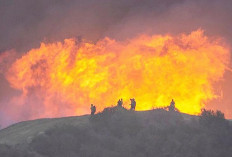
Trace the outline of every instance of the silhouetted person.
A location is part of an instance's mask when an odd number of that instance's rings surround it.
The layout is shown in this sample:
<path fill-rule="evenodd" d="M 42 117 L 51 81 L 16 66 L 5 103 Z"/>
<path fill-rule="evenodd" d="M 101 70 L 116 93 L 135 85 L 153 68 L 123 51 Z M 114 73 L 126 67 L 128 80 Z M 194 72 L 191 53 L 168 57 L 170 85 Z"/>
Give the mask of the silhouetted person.
<path fill-rule="evenodd" d="M 91 111 L 91 115 L 94 115 L 96 111 L 96 107 L 92 104 L 91 105 L 91 109 L 90 107 Z"/>
<path fill-rule="evenodd" d="M 173 99 L 172 100 L 169 107 L 168 106 L 169 111 L 175 111 L 175 103 Z"/>
<path fill-rule="evenodd" d="M 131 101 L 131 105 L 130 103 L 131 106 L 131 110 L 135 110 L 136 104 L 136 102 L 134 98 L 129 100 Z"/>
<path fill-rule="evenodd" d="M 119 99 L 117 103 L 118 108 L 119 107 L 122 107 L 123 101 L 122 99 Z"/>

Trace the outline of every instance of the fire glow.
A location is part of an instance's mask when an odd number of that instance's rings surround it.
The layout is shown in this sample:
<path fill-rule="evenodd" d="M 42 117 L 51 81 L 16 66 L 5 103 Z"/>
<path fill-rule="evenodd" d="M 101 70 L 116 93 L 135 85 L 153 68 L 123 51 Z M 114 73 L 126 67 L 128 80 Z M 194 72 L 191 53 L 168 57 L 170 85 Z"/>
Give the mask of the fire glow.
<path fill-rule="evenodd" d="M 89 113 L 89 108 L 91 103 L 95 104 L 98 111 L 115 104 L 120 97 L 124 100 L 124 106 L 129 108 L 129 99 L 134 97 L 137 103 L 136 110 L 148 110 L 154 108 L 168 106 L 172 97 L 176 102 L 176 107 L 182 112 L 192 114 L 198 114 L 208 101 L 219 97 L 214 89 L 213 84 L 221 79 L 229 62 L 229 48 L 219 39 L 212 39 L 205 36 L 203 30 L 198 30 L 188 34 L 182 34 L 177 36 L 167 35 L 141 35 L 135 38 L 124 41 L 117 41 L 107 38 L 101 40 L 94 44 L 89 42 L 79 42 L 74 39 L 65 39 L 64 42 L 50 43 L 42 43 L 40 48 L 31 50 L 14 63 L 7 74 L 7 79 L 13 88 L 23 91 L 18 101 L 18 108 L 31 96 L 39 98 L 41 101 L 38 107 L 43 107 L 43 111 L 38 112 L 29 118 L 33 118 L 82 114 Z M 36 104 L 33 108 L 37 111 Z M 31 103 L 38 103 L 32 101 Z"/>

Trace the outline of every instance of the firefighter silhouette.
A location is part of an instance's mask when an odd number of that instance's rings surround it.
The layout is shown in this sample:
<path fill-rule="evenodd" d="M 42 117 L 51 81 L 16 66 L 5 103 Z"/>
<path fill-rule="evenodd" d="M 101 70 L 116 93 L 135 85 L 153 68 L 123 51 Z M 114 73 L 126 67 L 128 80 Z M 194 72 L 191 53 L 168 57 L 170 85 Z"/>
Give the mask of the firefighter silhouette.
<path fill-rule="evenodd" d="M 117 103 L 118 108 L 119 107 L 122 107 L 123 101 L 122 99 L 119 99 Z"/>
<path fill-rule="evenodd" d="M 175 103 L 173 99 L 172 100 L 169 107 L 168 108 L 169 111 L 175 111 Z"/>
<path fill-rule="evenodd" d="M 132 98 L 131 100 L 130 98 L 131 104 L 130 103 L 131 106 L 131 110 L 135 110 L 136 104 L 136 102 L 134 98 Z"/>
<path fill-rule="evenodd" d="M 91 109 L 90 107 L 91 111 L 91 115 L 94 115 L 96 111 L 96 105 L 95 107 L 92 103 L 91 105 Z"/>

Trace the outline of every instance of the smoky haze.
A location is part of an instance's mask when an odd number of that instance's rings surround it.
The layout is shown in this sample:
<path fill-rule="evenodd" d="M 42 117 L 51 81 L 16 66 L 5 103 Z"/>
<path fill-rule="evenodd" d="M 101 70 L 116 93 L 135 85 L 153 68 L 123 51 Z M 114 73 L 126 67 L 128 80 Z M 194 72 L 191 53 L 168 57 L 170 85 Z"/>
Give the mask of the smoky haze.
<path fill-rule="evenodd" d="M 4 126 L 17 121 L 30 119 L 31 112 L 43 112 L 42 108 L 38 109 L 31 106 L 27 108 L 17 108 L 12 101 L 11 98 L 15 96 L 20 95 L 20 91 L 12 89 L 4 76 L 13 59 L 17 58 L 29 50 L 38 47 L 42 41 L 47 42 L 61 41 L 66 38 L 76 37 L 95 42 L 107 36 L 114 39 L 120 40 L 124 40 L 144 33 L 149 34 L 169 34 L 188 33 L 199 28 L 203 29 L 207 35 L 220 37 L 224 38 L 228 45 L 232 45 L 232 32 L 231 28 L 232 10 L 232 1 L 228 0 L 198 0 L 194 1 L 188 0 L 126 0 L 97 0 L 72 0 L 68 1 L 62 0 L 42 0 L 38 1 L 34 0 L 0 0 L 0 46 L 1 58 L 5 58 L 0 60 L 1 70 L 0 83 L 1 87 L 0 92 L 0 121 Z M 222 110 L 228 118 L 232 118 L 232 98 L 230 98 L 232 77 L 231 72 L 227 71 L 225 74 L 224 79 L 220 84 L 220 88 L 223 92 L 223 99 L 212 102 L 211 108 Z M 8 114 L 8 108 L 15 109 L 18 115 L 17 119 L 11 118 Z M 25 103 L 29 103 L 34 100 L 33 96 Z M 12 55 L 6 55 L 6 51 L 10 51 Z"/>

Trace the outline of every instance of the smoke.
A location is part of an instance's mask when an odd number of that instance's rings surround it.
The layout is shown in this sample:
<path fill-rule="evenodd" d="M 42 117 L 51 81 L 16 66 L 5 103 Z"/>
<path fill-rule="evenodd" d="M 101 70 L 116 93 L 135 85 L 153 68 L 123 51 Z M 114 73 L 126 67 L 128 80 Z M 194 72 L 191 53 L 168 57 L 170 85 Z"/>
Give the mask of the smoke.
<path fill-rule="evenodd" d="M 24 104 L 29 104 L 33 101 L 41 101 L 38 97 L 38 90 L 30 89 L 31 97 L 25 102 L 22 101 L 25 99 L 19 97 L 20 91 L 13 89 L 5 79 L 5 74 L 10 64 L 21 55 L 33 48 L 38 48 L 41 42 L 51 42 L 62 41 L 66 38 L 77 38 L 95 42 L 107 36 L 113 39 L 120 40 L 124 40 L 132 38 L 140 34 L 170 34 L 189 33 L 199 28 L 205 30 L 206 35 L 213 37 L 220 37 L 224 38 L 228 45 L 232 45 L 232 30 L 230 29 L 232 16 L 232 2 L 229 0 L 198 0 L 194 1 L 188 0 L 126 0 L 128 1 L 120 0 L 72 0 L 68 1 L 62 0 L 52 0 L 48 1 L 44 0 L 37 1 L 33 0 L 14 0 L 10 1 L 0 0 L 0 50 L 1 56 L 4 56 L 4 62 L 0 61 L 1 69 L 0 83 L 1 87 L 0 94 L 1 101 L 0 111 L 1 123 L 8 124 L 19 119 L 11 119 L 8 115 L 6 110 L 9 106 L 15 110 L 14 114 L 22 115 L 24 120 L 29 119 L 31 114 L 35 115 L 36 113 L 44 112 L 42 108 L 25 108 L 21 109 L 20 106 L 15 105 L 15 101 Z M 219 109 L 226 113 L 226 117 L 232 117 L 232 98 L 230 98 L 231 88 L 230 90 L 232 75 L 227 70 L 223 81 L 217 86 L 222 92 L 223 99 L 212 103 L 211 107 L 215 109 Z M 22 113 L 17 112 L 19 108 Z M 58 106 L 57 110 L 61 110 Z M 16 97 L 18 99 L 11 99 Z"/>
<path fill-rule="evenodd" d="M 72 0 L 68 1 L 60 0 L 52 0 L 48 2 L 45 0 L 36 1 L 30 0 L 22 0 L 6 1 L 2 0 L 0 5 L 1 15 L 1 19 L 0 30 L 1 43 L 0 44 L 1 51 L 15 48 L 19 51 L 24 52 L 32 48 L 38 47 L 41 41 L 60 41 L 66 38 L 81 36 L 92 41 L 95 41 L 106 36 L 113 38 L 127 38 L 142 33 L 150 33 L 154 34 L 167 33 L 188 33 L 199 28 L 206 30 L 206 32 L 212 35 L 221 35 L 231 40 L 231 31 L 229 27 L 231 24 L 231 1 L 227 0 L 218 1 L 216 0 L 209 1 L 203 0 L 194 1 L 182 0 L 147 0 L 143 1 L 137 0 L 120 0 L 116 1 L 112 0 L 100 0 L 96 1 L 92 0 Z"/>

